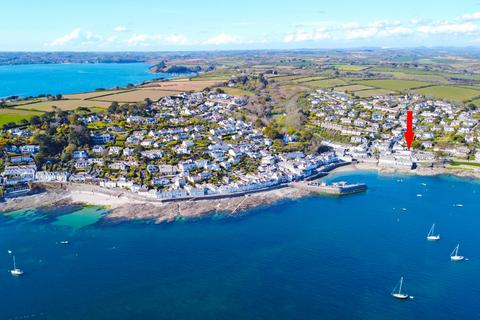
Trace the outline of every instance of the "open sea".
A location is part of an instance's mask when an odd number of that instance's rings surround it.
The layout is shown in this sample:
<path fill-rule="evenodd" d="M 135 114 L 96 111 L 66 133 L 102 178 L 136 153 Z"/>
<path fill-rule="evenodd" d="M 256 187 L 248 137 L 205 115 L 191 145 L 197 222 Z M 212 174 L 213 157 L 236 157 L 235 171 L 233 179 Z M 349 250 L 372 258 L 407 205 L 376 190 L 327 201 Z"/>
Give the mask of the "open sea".
<path fill-rule="evenodd" d="M 111 88 L 117 86 L 124 86 L 130 83 L 137 84 L 147 80 L 158 78 L 171 78 L 172 74 L 162 74 L 164 73 L 153 74 L 148 72 L 149 65 L 142 63 L 101 63 L 97 64 L 41 64 L 19 65 L 0 65 L 0 97 L 15 96 L 36 96 L 40 94 L 65 94 L 92 91 L 98 88 Z"/>
<path fill-rule="evenodd" d="M 425 177 L 382 175 L 370 172 L 331 175 L 327 180 L 343 180 L 368 183 L 369 189 L 366 193 L 342 197 L 314 196 L 255 209 L 235 218 L 217 214 L 196 220 L 157 225 L 146 222 L 108 224 L 102 218 L 106 209 L 91 207 L 66 207 L 47 211 L 23 210 L 0 216 L 0 319 L 294 319 L 480 319 L 480 183 L 448 177 Z M 391 298 L 390 293 L 401 276 L 405 276 L 405 291 L 415 298 L 402 301 Z M 8 273 L 13 259 L 7 250 L 13 250 L 19 267 L 25 270 L 24 276 L 15 279 Z M 449 254 L 459 242 L 461 254 L 470 260 L 461 262 L 450 262 Z M 441 237 L 440 241 L 428 242 L 425 236 L 434 222 Z M 67 239 L 70 244 L 60 244 Z"/>

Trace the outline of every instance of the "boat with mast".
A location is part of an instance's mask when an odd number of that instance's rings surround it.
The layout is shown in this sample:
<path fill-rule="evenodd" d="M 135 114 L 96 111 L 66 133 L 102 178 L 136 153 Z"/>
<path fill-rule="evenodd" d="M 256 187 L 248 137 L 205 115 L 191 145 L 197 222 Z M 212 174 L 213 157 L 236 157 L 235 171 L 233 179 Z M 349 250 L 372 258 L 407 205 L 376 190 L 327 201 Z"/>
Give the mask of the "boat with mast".
<path fill-rule="evenodd" d="M 457 244 L 457 245 L 450 255 L 450 259 L 453 261 L 461 261 L 465 259 L 465 257 L 458 254 L 459 248 L 459 244 Z"/>
<path fill-rule="evenodd" d="M 399 281 L 392 291 L 391 294 L 394 298 L 402 300 L 410 298 L 414 298 L 406 294 L 408 293 L 402 292 L 404 278 L 402 276 Z"/>
<path fill-rule="evenodd" d="M 433 224 L 429 231 L 427 235 L 427 240 L 431 241 L 435 241 L 440 240 L 440 234 L 434 234 L 435 224 Z"/>
<path fill-rule="evenodd" d="M 19 276 L 23 275 L 24 271 L 18 268 L 17 269 L 15 256 L 11 257 L 13 258 L 13 268 L 10 272 L 12 276 Z"/>

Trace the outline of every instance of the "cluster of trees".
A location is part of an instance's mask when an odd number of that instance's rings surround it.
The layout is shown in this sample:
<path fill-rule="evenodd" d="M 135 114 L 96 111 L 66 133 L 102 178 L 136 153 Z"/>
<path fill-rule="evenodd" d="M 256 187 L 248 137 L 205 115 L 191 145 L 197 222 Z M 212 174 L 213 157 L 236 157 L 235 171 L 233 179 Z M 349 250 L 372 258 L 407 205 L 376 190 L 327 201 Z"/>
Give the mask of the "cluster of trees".
<path fill-rule="evenodd" d="M 151 100 L 147 98 L 143 103 L 129 104 L 121 104 L 121 105 L 117 102 L 116 101 L 112 102 L 108 109 L 107 110 L 109 114 L 135 115 L 136 116 L 147 116 L 148 114 L 146 111 L 145 107 L 150 105 L 152 102 Z"/>
<path fill-rule="evenodd" d="M 32 143 L 40 145 L 40 150 L 36 157 L 37 164 L 40 166 L 47 162 L 58 162 L 58 160 L 67 161 L 71 159 L 73 151 L 83 148 L 90 143 L 90 136 L 88 131 L 84 126 L 80 125 L 72 124 L 60 127 L 50 126 L 46 129 L 35 133 L 32 138 Z"/>

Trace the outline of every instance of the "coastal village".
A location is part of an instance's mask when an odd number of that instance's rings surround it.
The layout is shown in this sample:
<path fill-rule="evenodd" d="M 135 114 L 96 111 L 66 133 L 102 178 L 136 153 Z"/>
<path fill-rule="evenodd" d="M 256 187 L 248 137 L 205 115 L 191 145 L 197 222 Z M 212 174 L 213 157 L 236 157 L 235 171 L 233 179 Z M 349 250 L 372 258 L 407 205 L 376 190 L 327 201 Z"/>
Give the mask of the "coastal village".
<path fill-rule="evenodd" d="M 71 150 L 71 160 L 61 164 L 62 170 L 46 170 L 37 166 L 35 158 L 41 149 L 39 145 L 23 144 L 6 146 L 7 162 L 2 173 L 5 198 L 29 193 L 32 183 L 73 183 L 94 184 L 108 189 L 123 188 L 147 197 L 159 199 L 171 199 L 244 193 L 271 189 L 293 181 L 305 179 L 339 162 L 334 152 L 310 155 L 299 152 L 276 154 L 272 149 L 272 141 L 264 136 L 261 130 L 254 129 L 251 124 L 231 117 L 231 112 L 245 104 L 245 100 L 221 93 L 206 93 L 198 92 L 163 98 L 145 108 L 142 115 L 102 114 L 90 114 L 76 119 L 89 129 L 89 148 Z M 27 142 L 33 133 L 27 129 L 10 129 L 6 134 Z"/>
<path fill-rule="evenodd" d="M 352 98 L 345 94 L 332 91 L 319 90 L 309 96 L 312 113 L 310 124 L 319 128 L 336 133 L 345 142 L 333 141 L 324 141 L 325 144 L 332 147 L 341 159 L 348 161 L 356 160 L 360 162 L 372 163 L 381 167 L 414 169 L 418 166 L 425 166 L 429 167 L 456 159 L 460 161 L 480 160 L 480 151 L 478 147 L 480 140 L 480 133 L 478 124 L 480 117 L 480 110 L 459 106 L 449 102 L 428 99 L 419 95 L 393 96 L 376 96 L 369 100 Z M 413 122 L 416 134 L 412 152 L 408 151 L 406 145 L 404 137 L 407 110 L 412 110 L 415 115 Z M 453 147 L 450 139 L 456 142 Z"/>
<path fill-rule="evenodd" d="M 163 98 L 154 102 L 148 100 L 142 108 L 124 108 L 113 104 L 107 112 L 65 113 L 50 130 L 59 133 L 65 126 L 85 128 L 78 137 L 71 133 L 69 139 L 82 141 L 76 144 L 69 143 L 63 150 L 58 150 L 57 162 L 42 156 L 42 146 L 35 143 L 35 132 L 47 129 L 42 121 L 32 125 L 4 130 L 1 136 L 9 141 L 3 148 L 4 160 L 0 178 L 5 199 L 28 194 L 37 184 L 68 183 L 95 185 L 108 189 L 125 189 L 146 198 L 166 201 L 227 196 L 268 190 L 321 176 L 335 167 L 350 163 L 367 163 L 380 167 L 407 170 L 435 165 L 453 159 L 480 159 L 480 151 L 474 147 L 479 141 L 478 122 L 480 111 L 438 100 L 431 100 L 419 95 L 390 95 L 361 99 L 331 90 L 318 89 L 307 96 L 309 106 L 307 127 L 328 132 L 336 139 L 323 139 L 321 151 L 309 154 L 302 151 L 281 152 L 274 141 L 265 134 L 265 130 L 235 115 L 247 104 L 247 97 L 237 97 L 218 91 L 189 92 Z M 403 136 L 405 130 L 406 112 L 410 108 L 415 114 L 416 139 L 412 151 L 407 150 Z M 283 134 L 280 139 L 282 145 L 294 144 L 299 138 L 294 134 Z M 441 147 L 444 137 L 454 138 L 457 143 L 455 147 Z"/>

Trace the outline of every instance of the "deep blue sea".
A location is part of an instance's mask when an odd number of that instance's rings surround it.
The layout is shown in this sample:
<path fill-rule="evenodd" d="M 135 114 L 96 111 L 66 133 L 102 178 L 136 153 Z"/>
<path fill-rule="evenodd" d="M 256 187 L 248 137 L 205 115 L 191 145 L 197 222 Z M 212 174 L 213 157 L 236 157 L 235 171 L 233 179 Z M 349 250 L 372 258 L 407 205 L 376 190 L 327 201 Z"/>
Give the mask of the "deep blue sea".
<path fill-rule="evenodd" d="M 341 197 L 326 197 L 316 196 L 255 209 L 237 217 L 214 215 L 198 220 L 156 225 L 143 222 L 115 224 L 107 224 L 101 219 L 104 209 L 71 207 L 40 212 L 24 210 L 0 217 L 0 319 L 328 319 L 433 319 L 480 319 L 480 183 L 446 177 L 385 176 L 364 172 L 332 176 L 327 179 L 368 183 L 369 189 L 366 193 Z M 404 302 L 393 299 L 389 294 L 401 276 L 405 276 L 405 290 L 415 298 Z M 24 277 L 14 278 L 7 272 L 11 266 L 11 256 L 6 250 L 14 250 L 19 267 L 25 270 Z M 461 254 L 468 257 L 469 261 L 451 262 L 448 255 L 459 242 Z M 426 235 L 433 222 L 442 238 L 439 242 L 426 242 Z M 59 244 L 61 240 L 69 240 L 69 245 Z"/>
<path fill-rule="evenodd" d="M 149 65 L 142 63 L 100 63 L 98 64 L 42 64 L 20 65 L 6 65 L 0 66 L 0 97 L 13 96 L 36 96 L 40 94 L 61 94 L 76 93 L 88 91 L 92 91 L 98 88 L 111 88 L 117 86 L 124 86 L 130 83 L 135 84 L 148 80 L 158 78 L 171 78 L 171 74 L 153 74 L 148 72 Z"/>

